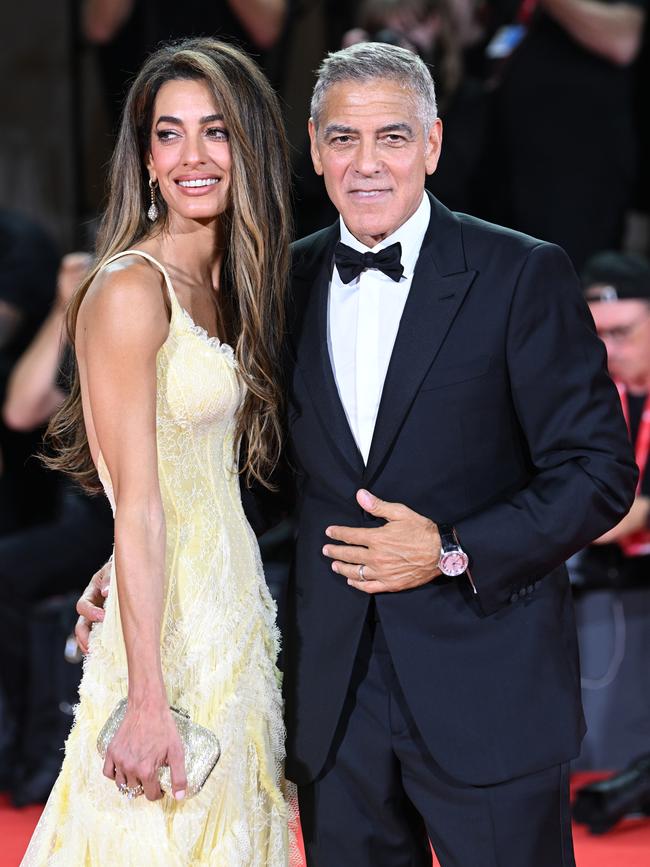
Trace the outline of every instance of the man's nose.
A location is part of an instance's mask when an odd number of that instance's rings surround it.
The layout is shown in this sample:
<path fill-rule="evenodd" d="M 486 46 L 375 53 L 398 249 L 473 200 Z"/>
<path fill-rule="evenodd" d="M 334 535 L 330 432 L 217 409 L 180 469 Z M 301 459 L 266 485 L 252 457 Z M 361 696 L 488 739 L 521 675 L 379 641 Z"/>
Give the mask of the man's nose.
<path fill-rule="evenodd" d="M 354 165 L 354 170 L 361 175 L 369 176 L 381 172 L 383 168 L 383 165 L 378 152 L 376 142 L 372 141 L 361 141 L 355 154 Z"/>

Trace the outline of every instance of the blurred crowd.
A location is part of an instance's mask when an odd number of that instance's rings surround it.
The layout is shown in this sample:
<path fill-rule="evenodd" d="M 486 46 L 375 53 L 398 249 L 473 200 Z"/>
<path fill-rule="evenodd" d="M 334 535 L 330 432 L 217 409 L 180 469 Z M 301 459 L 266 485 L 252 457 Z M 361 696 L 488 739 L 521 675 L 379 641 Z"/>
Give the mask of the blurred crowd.
<path fill-rule="evenodd" d="M 571 561 L 583 667 L 583 693 L 589 730 L 577 767 L 615 770 L 650 750 L 650 474 L 644 474 L 650 448 L 650 253 L 650 73 L 647 0 L 322 0 L 323 45 L 330 50 L 364 40 L 395 43 L 418 53 L 432 66 L 444 128 L 442 159 L 426 186 L 449 207 L 511 227 L 565 247 L 578 271 L 621 396 L 642 475 L 635 505 L 625 522 Z M 0 784 L 18 805 L 44 801 L 58 769 L 81 668 L 72 640 L 75 598 L 112 549 L 111 511 L 101 497 L 89 498 L 45 466 L 44 427 L 65 394 L 69 347 L 65 326 L 65 307 L 91 262 L 91 250 L 63 253 L 40 226 L 20 213 L 0 209 L 0 778 Z M 84 0 L 79 6 L 80 40 L 95 56 L 108 126 L 115 130 L 126 86 L 148 52 L 162 40 L 209 33 L 238 42 L 258 60 L 288 106 L 296 82 L 287 60 L 311 6 L 304 0 L 184 0 Z M 336 214 L 310 161 L 305 109 L 304 136 L 293 142 L 296 237 L 332 223 Z M 280 596 L 290 542 L 287 533 L 277 532 L 264 543 L 267 571 L 273 591 Z M 320 57 L 301 76 L 309 78 Z"/>

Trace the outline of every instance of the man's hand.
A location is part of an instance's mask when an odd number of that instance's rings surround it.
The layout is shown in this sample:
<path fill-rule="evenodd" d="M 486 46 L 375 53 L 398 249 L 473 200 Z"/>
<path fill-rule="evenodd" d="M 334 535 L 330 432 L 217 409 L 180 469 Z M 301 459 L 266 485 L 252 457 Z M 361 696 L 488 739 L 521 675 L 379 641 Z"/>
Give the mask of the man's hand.
<path fill-rule="evenodd" d="M 620 523 L 597 539 L 595 540 L 594 544 L 608 544 L 620 541 L 623 537 L 639 531 L 648 529 L 648 521 L 650 517 L 650 498 L 645 496 L 638 496 L 635 499 L 630 510 Z"/>
<path fill-rule="evenodd" d="M 333 559 L 332 570 L 348 578 L 348 585 L 367 593 L 396 592 L 411 589 L 429 582 L 441 574 L 438 565 L 440 553 L 440 538 L 436 524 L 402 504 L 382 501 L 367 491 L 361 489 L 357 494 L 357 500 L 364 510 L 372 515 L 386 519 L 387 523 L 383 526 L 374 528 L 327 527 L 326 534 L 330 539 L 345 543 L 341 545 L 327 544 L 323 549 L 324 555 Z M 359 572 L 362 565 L 363 577 Z"/>
<path fill-rule="evenodd" d="M 99 571 L 95 573 L 77 603 L 76 608 L 79 617 L 75 629 L 75 636 L 80 649 L 85 655 L 88 651 L 88 642 L 93 623 L 103 621 L 105 614 L 103 606 L 109 590 L 111 562 L 110 559 Z"/>

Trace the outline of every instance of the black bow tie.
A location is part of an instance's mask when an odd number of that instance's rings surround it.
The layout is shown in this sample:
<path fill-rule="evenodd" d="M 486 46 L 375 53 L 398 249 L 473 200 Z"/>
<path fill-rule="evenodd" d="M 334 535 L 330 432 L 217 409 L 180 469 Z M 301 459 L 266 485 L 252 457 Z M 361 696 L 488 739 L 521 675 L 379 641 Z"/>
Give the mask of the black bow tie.
<path fill-rule="evenodd" d="M 381 271 L 397 283 L 402 276 L 404 269 L 401 263 L 401 244 L 397 242 L 375 253 L 369 252 L 361 253 L 339 241 L 335 249 L 335 263 L 342 281 L 347 284 L 360 275 L 364 269 L 376 269 Z"/>

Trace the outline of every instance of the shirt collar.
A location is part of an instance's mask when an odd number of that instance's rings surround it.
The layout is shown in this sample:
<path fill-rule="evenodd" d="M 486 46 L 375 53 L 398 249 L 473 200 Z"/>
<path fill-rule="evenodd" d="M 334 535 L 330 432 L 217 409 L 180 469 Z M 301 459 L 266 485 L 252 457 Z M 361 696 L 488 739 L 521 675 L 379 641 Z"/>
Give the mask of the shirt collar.
<path fill-rule="evenodd" d="M 402 245 L 402 253 L 401 262 L 404 268 L 403 279 L 412 277 L 431 216 L 431 206 L 428 195 L 423 193 L 422 201 L 412 216 L 395 231 L 372 248 L 366 246 L 353 236 L 340 215 L 340 239 L 343 243 L 360 252 L 376 252 L 398 242 Z"/>

